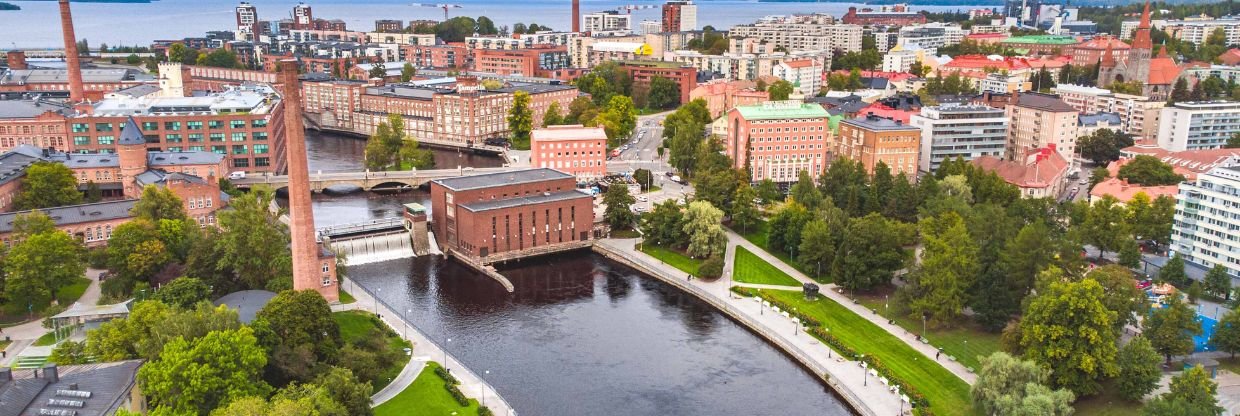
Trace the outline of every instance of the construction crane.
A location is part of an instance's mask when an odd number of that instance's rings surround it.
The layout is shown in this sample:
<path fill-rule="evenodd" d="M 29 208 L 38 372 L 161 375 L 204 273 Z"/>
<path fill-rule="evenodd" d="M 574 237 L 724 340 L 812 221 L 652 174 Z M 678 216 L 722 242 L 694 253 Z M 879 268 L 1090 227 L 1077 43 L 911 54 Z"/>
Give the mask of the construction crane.
<path fill-rule="evenodd" d="M 444 12 L 444 21 L 448 21 L 448 14 L 450 8 L 463 8 L 463 6 L 455 4 L 434 4 L 418 3 L 414 3 L 413 6 L 428 7 L 441 8 Z"/>
<path fill-rule="evenodd" d="M 633 10 L 654 9 L 659 8 L 659 5 L 625 5 L 613 9 L 618 12 L 620 11 L 624 11 L 628 14 L 631 14 Z"/>

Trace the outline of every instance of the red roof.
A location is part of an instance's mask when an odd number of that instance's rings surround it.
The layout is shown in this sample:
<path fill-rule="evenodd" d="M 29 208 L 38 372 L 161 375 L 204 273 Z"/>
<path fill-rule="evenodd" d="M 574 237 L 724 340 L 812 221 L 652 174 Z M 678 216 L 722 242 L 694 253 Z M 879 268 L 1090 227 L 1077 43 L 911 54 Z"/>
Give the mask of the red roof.
<path fill-rule="evenodd" d="M 1057 70 L 1062 68 L 1071 62 L 1071 57 L 1066 55 L 1050 57 L 1042 57 L 1027 59 L 1027 62 L 1031 68 L 1045 68 L 1049 70 Z"/>
<path fill-rule="evenodd" d="M 1133 159 L 1122 158 L 1109 164 L 1107 168 L 1110 178 L 1099 183 L 1092 188 L 1090 192 L 1091 197 L 1101 197 L 1107 195 L 1113 196 L 1121 202 L 1128 203 L 1137 193 L 1144 193 L 1152 199 L 1162 196 L 1169 196 L 1174 198 L 1178 191 L 1178 185 L 1154 186 L 1146 186 L 1131 184 L 1124 180 L 1118 178 L 1119 169 Z M 1172 166 L 1175 172 L 1182 175 L 1196 177 L 1194 173 L 1180 167 Z"/>
<path fill-rule="evenodd" d="M 1100 36 L 1075 46 L 1076 49 L 1088 49 L 1105 50 L 1108 46 L 1115 50 L 1124 50 L 1132 48 L 1128 44 L 1114 37 L 1108 36 Z"/>
<path fill-rule="evenodd" d="M 987 68 L 1012 71 L 1029 69 L 1032 68 L 1027 59 L 1022 57 L 1003 57 L 999 55 L 977 55 L 964 55 L 956 57 L 946 64 L 941 67 L 945 69 L 966 70 L 983 70 Z"/>
<path fill-rule="evenodd" d="M 1155 157 L 1167 164 L 1171 165 L 1176 173 L 1183 175 L 1189 180 L 1194 180 L 1198 174 L 1206 172 L 1218 165 L 1240 161 L 1240 149 L 1210 149 L 1175 151 L 1170 151 L 1161 148 L 1152 143 L 1132 146 L 1122 149 L 1121 153 L 1125 155 L 1146 155 Z M 1118 165 L 1112 174 L 1113 176 L 1118 172 Z"/>
<path fill-rule="evenodd" d="M 892 82 L 897 82 L 909 79 L 914 77 L 912 74 L 904 72 L 888 72 L 882 71 L 860 70 L 860 77 L 875 78 L 885 78 Z M 833 72 L 834 74 L 845 75 L 850 75 L 850 70 L 845 70 L 841 69 Z"/>
<path fill-rule="evenodd" d="M 1240 49 L 1233 48 L 1224 53 L 1219 56 L 1219 59 L 1224 65 L 1233 66 L 1240 64 Z"/>
<path fill-rule="evenodd" d="M 1158 56 L 1150 61 L 1149 77 L 1148 84 L 1157 85 L 1170 85 L 1174 83 L 1178 77 L 1182 69 L 1167 54 L 1165 45 L 1163 46 Z"/>
<path fill-rule="evenodd" d="M 982 156 L 974 159 L 971 163 L 983 169 L 993 171 L 1007 182 L 1022 188 L 1047 188 L 1053 186 L 1062 176 L 1068 168 L 1069 164 L 1055 149 L 1050 147 L 1036 150 L 1027 163 L 1006 161 L 992 156 Z"/>
<path fill-rule="evenodd" d="M 869 106 L 865 107 L 858 111 L 857 115 L 860 116 L 871 114 L 901 122 L 905 124 L 909 123 L 911 115 L 918 114 L 918 112 L 898 110 L 876 102 Z"/>
<path fill-rule="evenodd" d="M 988 40 L 993 39 L 1000 40 L 1005 39 L 1009 37 L 1009 35 L 1004 33 L 973 33 L 965 36 L 965 39 L 976 40 L 986 39 Z"/>
<path fill-rule="evenodd" d="M 803 68 L 810 67 L 815 65 L 815 61 L 808 59 L 803 59 L 799 60 L 787 60 L 783 61 L 784 64 L 792 68 Z"/>

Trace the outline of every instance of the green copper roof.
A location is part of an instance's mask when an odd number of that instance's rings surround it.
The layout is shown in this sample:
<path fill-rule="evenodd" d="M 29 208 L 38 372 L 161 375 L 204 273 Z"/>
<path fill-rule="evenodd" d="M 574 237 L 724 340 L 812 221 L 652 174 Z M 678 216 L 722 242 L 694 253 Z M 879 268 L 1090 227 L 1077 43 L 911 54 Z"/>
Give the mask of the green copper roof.
<path fill-rule="evenodd" d="M 843 114 L 833 115 L 828 118 L 828 126 L 833 134 L 839 134 L 839 125 L 841 121 L 845 118 Z"/>
<path fill-rule="evenodd" d="M 1077 39 L 1073 36 L 1051 35 L 1033 35 L 1031 36 L 1025 36 L 1011 37 L 1001 41 L 1001 43 L 1008 44 L 1026 44 L 1030 43 L 1035 44 L 1058 45 L 1069 45 L 1078 43 Z"/>
<path fill-rule="evenodd" d="M 750 120 L 800 118 L 824 118 L 829 116 L 826 110 L 820 105 L 812 103 L 804 103 L 783 101 L 785 102 L 769 102 L 757 105 L 741 106 L 735 107 L 745 119 Z"/>

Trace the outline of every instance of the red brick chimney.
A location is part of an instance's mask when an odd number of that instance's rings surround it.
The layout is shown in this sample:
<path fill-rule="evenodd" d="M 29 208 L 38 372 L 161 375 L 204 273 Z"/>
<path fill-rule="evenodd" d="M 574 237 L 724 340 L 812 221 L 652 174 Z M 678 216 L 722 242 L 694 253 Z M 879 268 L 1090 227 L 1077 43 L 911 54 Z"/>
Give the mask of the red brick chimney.
<path fill-rule="evenodd" d="M 16 50 L 7 52 L 6 59 L 7 64 L 10 69 L 19 70 L 28 69 L 25 52 L 23 51 Z"/>
<path fill-rule="evenodd" d="M 285 145 L 289 182 L 288 193 L 294 290 L 316 290 L 330 303 L 338 300 L 338 281 L 334 273 L 334 257 L 321 258 L 317 241 L 311 201 L 312 188 L 309 183 L 307 154 L 303 124 L 303 108 L 297 60 L 281 60 L 280 80 L 284 111 Z M 324 261 L 330 261 L 328 274 L 322 271 Z"/>
<path fill-rule="evenodd" d="M 85 100 L 83 83 L 80 65 L 80 61 L 69 3 L 69 0 L 59 0 L 61 22 L 66 54 L 66 62 L 70 86 L 70 102 L 76 104 Z"/>
<path fill-rule="evenodd" d="M 571 26 L 573 32 L 580 32 L 580 23 L 581 21 L 579 0 L 572 0 L 571 12 L 573 21 Z"/>

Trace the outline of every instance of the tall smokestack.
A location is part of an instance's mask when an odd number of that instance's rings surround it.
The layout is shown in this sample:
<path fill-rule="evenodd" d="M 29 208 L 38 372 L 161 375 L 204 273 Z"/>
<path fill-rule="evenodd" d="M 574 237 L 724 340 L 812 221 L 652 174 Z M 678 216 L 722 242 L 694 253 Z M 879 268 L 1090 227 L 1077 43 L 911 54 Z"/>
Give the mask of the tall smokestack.
<path fill-rule="evenodd" d="M 79 56 L 70 8 L 69 0 L 59 0 L 62 29 L 65 47 L 66 58 L 70 87 L 70 101 L 75 104 L 84 101 L 84 91 Z"/>
<path fill-rule="evenodd" d="M 319 248 L 317 241 L 311 201 L 311 189 L 309 181 L 307 155 L 302 115 L 301 84 L 299 78 L 297 61 L 293 59 L 280 61 L 280 79 L 284 109 L 285 144 L 289 183 L 288 192 L 294 290 L 314 290 L 322 294 L 328 302 L 338 301 L 338 282 L 334 279 L 324 282 L 324 273 L 319 270 L 320 265 Z"/>
<path fill-rule="evenodd" d="M 581 21 L 579 0 L 572 0 L 572 31 L 578 33 L 580 32 L 580 23 Z"/>

